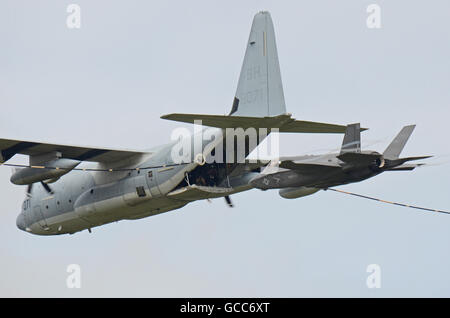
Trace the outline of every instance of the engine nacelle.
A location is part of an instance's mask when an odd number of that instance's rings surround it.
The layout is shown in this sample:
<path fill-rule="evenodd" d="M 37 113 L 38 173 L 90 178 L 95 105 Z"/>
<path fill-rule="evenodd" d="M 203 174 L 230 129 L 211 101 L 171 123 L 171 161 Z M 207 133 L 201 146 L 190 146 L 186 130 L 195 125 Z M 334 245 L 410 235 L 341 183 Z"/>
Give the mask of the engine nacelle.
<path fill-rule="evenodd" d="M 49 180 L 55 180 L 66 174 L 76 167 L 81 161 L 63 158 L 53 160 L 42 165 L 42 167 L 38 166 L 34 167 L 17 169 L 11 177 L 10 181 L 14 184 L 19 185 L 27 185 L 42 181 Z"/>
<path fill-rule="evenodd" d="M 377 172 L 381 171 L 386 165 L 386 161 L 383 156 L 381 156 L 375 160 L 369 167 L 372 171 Z"/>
<path fill-rule="evenodd" d="M 384 157 L 382 155 L 380 158 L 376 159 L 375 164 L 379 167 L 377 168 L 382 168 L 384 167 L 386 162 L 385 161 Z"/>
<path fill-rule="evenodd" d="M 319 188 L 307 187 L 297 187 L 295 188 L 284 188 L 279 190 L 279 195 L 284 198 L 287 199 L 293 199 L 313 194 L 320 190 Z"/>

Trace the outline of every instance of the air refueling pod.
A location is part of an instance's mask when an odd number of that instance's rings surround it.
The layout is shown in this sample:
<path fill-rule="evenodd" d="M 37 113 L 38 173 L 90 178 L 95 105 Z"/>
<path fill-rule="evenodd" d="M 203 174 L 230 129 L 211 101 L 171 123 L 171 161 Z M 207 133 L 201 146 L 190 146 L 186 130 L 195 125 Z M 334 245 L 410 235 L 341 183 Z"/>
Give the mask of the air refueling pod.
<path fill-rule="evenodd" d="M 75 168 L 81 161 L 71 159 L 63 158 L 59 158 L 54 160 L 53 160 L 46 163 L 41 166 L 33 166 L 25 168 L 20 168 L 15 171 L 11 177 L 10 181 L 14 184 L 19 185 L 29 185 L 38 182 L 49 180 L 55 180 L 66 174 Z"/>
<path fill-rule="evenodd" d="M 279 190 L 279 195 L 284 198 L 287 199 L 293 199 L 313 194 L 320 190 L 319 188 L 305 187 L 297 187 L 295 188 L 284 188 Z"/>

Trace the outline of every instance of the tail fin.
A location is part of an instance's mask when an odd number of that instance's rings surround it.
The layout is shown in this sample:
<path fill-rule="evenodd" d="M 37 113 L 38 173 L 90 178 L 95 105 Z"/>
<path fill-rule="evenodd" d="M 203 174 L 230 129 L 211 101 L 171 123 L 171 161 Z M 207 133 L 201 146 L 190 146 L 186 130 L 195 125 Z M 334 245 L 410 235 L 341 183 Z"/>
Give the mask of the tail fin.
<path fill-rule="evenodd" d="M 325 123 L 295 120 L 290 114 L 286 114 L 286 110 L 273 25 L 269 12 L 260 12 L 254 17 L 236 93 L 231 112 L 228 116 L 177 113 L 160 116 L 164 119 L 182 122 L 193 123 L 197 120 L 202 120 L 202 125 L 223 128 L 279 128 L 279 132 L 296 133 L 344 133 L 346 126 Z"/>
<path fill-rule="evenodd" d="M 286 113 L 283 89 L 276 45 L 274 29 L 271 17 L 269 12 L 259 12 L 254 18 L 240 75 L 237 89 L 230 115 L 256 117 L 274 116 Z"/>
<path fill-rule="evenodd" d="M 415 125 L 410 125 L 402 128 L 402 129 L 386 149 L 383 154 L 384 157 L 388 159 L 395 159 L 399 158 L 399 156 L 407 142 L 415 127 Z"/>
<path fill-rule="evenodd" d="M 340 153 L 341 154 L 348 153 L 346 152 L 360 153 L 361 151 L 361 142 L 360 131 L 361 131 L 360 127 L 360 123 L 357 123 L 348 125 L 347 126 Z"/>

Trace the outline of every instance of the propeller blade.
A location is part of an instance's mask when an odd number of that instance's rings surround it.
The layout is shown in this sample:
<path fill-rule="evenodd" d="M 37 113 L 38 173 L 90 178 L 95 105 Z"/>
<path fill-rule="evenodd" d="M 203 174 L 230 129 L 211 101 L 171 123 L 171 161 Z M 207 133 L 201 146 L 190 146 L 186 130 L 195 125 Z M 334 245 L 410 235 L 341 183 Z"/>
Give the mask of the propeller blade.
<path fill-rule="evenodd" d="M 27 189 L 26 193 L 28 197 L 29 197 L 33 196 L 31 194 L 33 186 L 33 184 L 29 184 L 27 187 Z"/>
<path fill-rule="evenodd" d="M 229 196 L 226 196 L 224 197 L 227 204 L 230 208 L 234 207 L 234 206 Z"/>
<path fill-rule="evenodd" d="M 53 194 L 54 193 L 48 184 L 45 183 L 41 181 L 41 183 L 44 188 L 49 194 Z"/>

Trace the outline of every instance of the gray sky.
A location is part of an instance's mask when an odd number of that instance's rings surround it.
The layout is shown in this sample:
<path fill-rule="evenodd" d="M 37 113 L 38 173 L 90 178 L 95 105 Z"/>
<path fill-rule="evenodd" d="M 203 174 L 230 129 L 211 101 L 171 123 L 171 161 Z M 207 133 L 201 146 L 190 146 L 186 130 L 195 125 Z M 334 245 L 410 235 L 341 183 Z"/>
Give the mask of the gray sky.
<path fill-rule="evenodd" d="M 450 5 L 448 1 L 375 0 L 271 1 L 31 1 L 3 0 L 0 4 L 0 137 L 102 147 L 145 149 L 170 141 L 170 133 L 178 124 L 158 119 L 161 115 L 174 112 L 220 114 L 229 113 L 253 16 L 259 10 L 270 10 L 274 22 L 287 108 L 298 119 L 345 124 L 359 122 L 371 129 L 363 134 L 363 145 L 381 152 L 403 125 L 415 123 L 417 127 L 403 155 L 436 155 L 431 166 L 411 172 L 386 173 L 371 180 L 340 188 L 386 199 L 448 210 L 450 179 L 448 128 L 450 97 Z M 122 221 L 70 236 L 38 237 L 19 231 L 14 224 L 26 190 L 9 182 L 10 168 L 0 167 L 1 212 L 0 219 L 0 296 L 177 296 L 181 297 L 252 296 L 294 297 L 299 296 L 450 296 L 450 251 L 450 216 L 417 211 L 368 201 L 330 192 L 323 192 L 295 200 L 282 199 L 277 192 L 253 190 L 232 196 L 236 208 L 229 209 L 222 199 L 196 202 L 176 211 L 136 221 Z M 287 135 L 282 137 L 281 154 L 296 155 L 339 148 L 342 136 Z M 71 2 L 81 5 L 81 30 L 71 30 L 66 27 L 66 8 Z M 81 265 L 82 289 L 66 288 L 67 266 L 73 263 Z M 371 2 L 381 5 L 381 29 L 368 29 L 366 8 Z M 370 264 L 381 265 L 381 289 L 368 289 L 366 267 Z"/>

